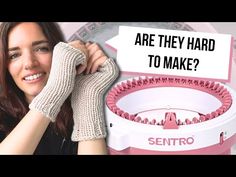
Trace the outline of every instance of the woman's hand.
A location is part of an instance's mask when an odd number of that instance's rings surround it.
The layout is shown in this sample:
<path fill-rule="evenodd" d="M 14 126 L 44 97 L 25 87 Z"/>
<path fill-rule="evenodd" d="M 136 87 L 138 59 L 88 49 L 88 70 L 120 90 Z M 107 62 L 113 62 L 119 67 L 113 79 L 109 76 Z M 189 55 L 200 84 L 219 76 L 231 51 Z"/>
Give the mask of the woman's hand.
<path fill-rule="evenodd" d="M 85 141 L 105 138 L 106 136 L 105 120 L 104 109 L 104 96 L 109 87 L 110 87 L 119 75 L 119 69 L 114 60 L 107 57 L 100 47 L 95 43 L 91 43 L 89 42 L 85 44 L 88 52 L 87 66 L 84 71 L 85 72 L 76 76 L 75 86 L 71 96 L 71 105 L 73 110 L 73 114 L 74 124 L 73 131 L 71 137 L 72 141 Z"/>
<path fill-rule="evenodd" d="M 60 42 L 54 47 L 53 52 L 51 68 L 49 77 L 47 83 L 40 93 L 34 98 L 29 106 L 30 109 L 36 110 L 44 115 L 54 122 L 59 112 L 62 105 L 67 98 L 73 90 L 75 81 L 76 73 L 76 67 L 82 65 L 87 65 L 87 59 L 86 53 L 87 55 L 86 48 L 82 45 L 80 45 L 78 41 L 75 41 L 70 44 L 62 42 Z M 79 48 L 80 50 L 76 49 Z"/>
<path fill-rule="evenodd" d="M 77 74 L 82 74 L 80 73 L 85 72 L 85 74 L 89 74 L 95 73 L 98 69 L 108 58 L 98 44 L 96 43 L 89 42 L 85 43 L 79 40 L 77 40 L 67 43 L 69 44 L 73 47 L 82 51 L 86 56 L 87 63 L 77 66 Z"/>

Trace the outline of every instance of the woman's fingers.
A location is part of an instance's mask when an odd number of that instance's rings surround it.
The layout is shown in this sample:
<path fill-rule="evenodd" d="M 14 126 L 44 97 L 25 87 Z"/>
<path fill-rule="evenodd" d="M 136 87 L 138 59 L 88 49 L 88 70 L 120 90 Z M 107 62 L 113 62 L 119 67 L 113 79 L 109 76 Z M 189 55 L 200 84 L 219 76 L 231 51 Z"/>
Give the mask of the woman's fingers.
<path fill-rule="evenodd" d="M 89 57 L 91 58 L 89 58 L 86 70 L 86 73 L 90 73 L 91 71 L 92 66 L 93 66 L 96 61 L 97 60 L 101 58 L 107 58 L 103 52 L 102 50 L 98 50 L 91 56 Z"/>
<path fill-rule="evenodd" d="M 80 65 L 76 67 L 76 71 L 78 75 L 79 74 L 83 73 L 86 69 L 86 65 Z"/>
<path fill-rule="evenodd" d="M 93 63 L 90 70 L 90 73 L 95 73 L 102 64 L 106 61 L 107 57 L 105 56 L 103 56 L 101 57 L 94 62 Z"/>
<path fill-rule="evenodd" d="M 99 48 L 98 44 L 89 42 L 84 45 L 87 47 L 88 53 L 89 56 L 86 70 L 86 74 L 91 73 L 92 73 L 96 72 L 98 68 L 107 58 L 107 57 L 100 47 Z M 98 60 L 100 61 L 97 61 Z"/>
<path fill-rule="evenodd" d="M 95 52 L 96 53 L 98 50 L 101 50 L 97 43 L 92 43 L 88 44 L 88 47 L 87 48 L 89 57 L 93 56 Z"/>
<path fill-rule="evenodd" d="M 93 43 L 89 41 L 85 43 L 85 45 L 87 48 Z"/>

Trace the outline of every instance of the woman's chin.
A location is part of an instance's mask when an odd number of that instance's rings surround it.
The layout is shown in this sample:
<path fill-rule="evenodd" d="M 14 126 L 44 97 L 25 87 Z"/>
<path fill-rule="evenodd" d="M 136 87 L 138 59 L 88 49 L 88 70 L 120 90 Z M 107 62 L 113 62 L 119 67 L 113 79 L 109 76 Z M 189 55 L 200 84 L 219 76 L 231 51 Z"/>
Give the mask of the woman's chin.
<path fill-rule="evenodd" d="M 29 103 L 40 93 L 42 89 L 37 89 L 39 90 L 31 90 L 31 91 L 26 93 L 25 91 L 25 96 L 28 103 Z"/>

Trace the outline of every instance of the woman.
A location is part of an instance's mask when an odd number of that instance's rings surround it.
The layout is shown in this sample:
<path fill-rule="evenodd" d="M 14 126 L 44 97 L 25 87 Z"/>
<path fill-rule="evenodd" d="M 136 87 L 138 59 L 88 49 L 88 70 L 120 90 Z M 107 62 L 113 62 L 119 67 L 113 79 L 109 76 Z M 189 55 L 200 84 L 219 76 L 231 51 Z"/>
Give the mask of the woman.
<path fill-rule="evenodd" d="M 1 73 L 0 78 L 0 154 L 107 154 L 105 140 L 106 134 L 103 107 L 103 96 L 108 88 L 118 76 L 118 69 L 114 61 L 106 56 L 96 43 L 84 43 L 80 41 L 75 41 L 65 44 L 62 33 L 56 23 L 46 22 L 40 22 L 36 23 L 28 22 L 6 22 L 1 24 L 0 29 L 0 69 Z"/>

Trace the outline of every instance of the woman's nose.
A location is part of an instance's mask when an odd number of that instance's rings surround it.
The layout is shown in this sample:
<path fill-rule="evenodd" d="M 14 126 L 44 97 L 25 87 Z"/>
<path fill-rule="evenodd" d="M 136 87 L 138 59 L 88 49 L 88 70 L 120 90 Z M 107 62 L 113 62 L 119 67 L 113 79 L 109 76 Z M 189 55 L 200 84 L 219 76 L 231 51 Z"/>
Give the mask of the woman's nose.
<path fill-rule="evenodd" d="M 31 52 L 27 52 L 24 57 L 25 57 L 24 60 L 24 69 L 28 70 L 36 68 L 38 65 L 38 61 L 34 54 Z"/>

